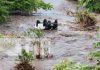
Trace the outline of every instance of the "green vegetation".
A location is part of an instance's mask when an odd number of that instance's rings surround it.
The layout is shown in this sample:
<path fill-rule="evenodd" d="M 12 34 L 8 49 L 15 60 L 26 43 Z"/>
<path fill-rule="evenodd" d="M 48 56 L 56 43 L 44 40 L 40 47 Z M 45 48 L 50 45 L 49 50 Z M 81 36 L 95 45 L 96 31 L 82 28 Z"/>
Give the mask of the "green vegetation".
<path fill-rule="evenodd" d="M 34 46 L 35 44 L 36 46 L 35 50 L 36 49 L 38 50 L 34 51 L 39 53 L 36 54 L 36 58 L 39 59 L 41 58 L 41 43 L 42 45 L 41 41 L 42 37 L 43 37 L 44 33 L 41 29 L 36 29 L 31 31 L 34 31 L 34 35 L 36 39 L 32 41 L 34 42 L 32 42 Z"/>
<path fill-rule="evenodd" d="M 89 57 L 90 55 L 91 57 L 96 59 L 98 61 L 97 65 L 87 65 L 85 64 L 86 65 L 81 64 L 81 65 L 73 63 L 72 61 L 66 60 L 65 59 L 63 60 L 59 63 L 55 65 L 53 70 L 100 70 L 100 50 L 95 50 L 97 51 L 93 51 L 89 53 Z M 93 44 L 94 49 L 95 48 L 100 47 L 100 42 L 97 42 Z M 96 35 L 99 37 L 100 37 L 100 34 Z"/>
<path fill-rule="evenodd" d="M 4 42 L 6 41 L 2 42 L 4 41 L 0 42 L 0 46 L 1 46 L 5 48 L 10 48 L 15 46 L 15 43 L 11 42 L 6 42 L 8 41 Z"/>
<path fill-rule="evenodd" d="M 21 53 L 18 57 L 18 58 L 20 61 L 20 63 L 16 65 L 15 70 L 34 70 L 34 66 L 33 68 L 32 65 L 29 63 L 32 62 L 33 58 L 33 56 L 31 52 L 28 52 L 24 49 L 22 49 Z"/>
<path fill-rule="evenodd" d="M 39 29 L 35 29 L 33 30 L 35 33 L 35 37 L 39 38 L 43 37 L 44 33 L 43 30 Z"/>
<path fill-rule="evenodd" d="M 94 16 L 92 15 L 90 15 L 92 14 L 87 11 L 80 11 L 76 13 L 76 15 L 78 22 L 81 26 L 87 28 L 85 27 L 94 26 L 96 24 L 96 20 Z"/>
<path fill-rule="evenodd" d="M 53 70 L 100 70 L 100 66 L 96 66 L 84 65 L 79 65 L 67 60 L 62 60 L 61 62 L 55 65 Z"/>
<path fill-rule="evenodd" d="M 93 47 L 95 48 L 100 47 L 100 41 L 93 43 Z M 100 38 L 100 33 L 98 33 L 97 36 L 97 38 Z"/>
<path fill-rule="evenodd" d="M 96 50 L 91 52 L 90 52 L 89 56 L 90 56 L 95 59 L 97 60 L 97 65 L 100 65 L 100 50 Z"/>
<path fill-rule="evenodd" d="M 100 12 L 100 0 L 79 0 L 80 5 L 84 7 L 88 8 L 88 10 L 98 12 Z"/>
<path fill-rule="evenodd" d="M 24 49 L 22 49 L 21 53 L 18 57 L 21 62 L 24 63 L 24 62 L 27 63 L 31 62 L 33 59 L 33 57 L 32 52 L 28 52 Z"/>
<path fill-rule="evenodd" d="M 100 49 L 90 52 L 89 56 L 90 55 L 93 59 L 94 58 L 98 61 L 97 65 L 100 65 Z M 93 43 L 93 48 L 97 48 L 100 47 L 100 42 L 95 42 L 97 43 Z M 97 34 L 98 37 L 100 37 L 100 34 Z"/>
<path fill-rule="evenodd" d="M 39 38 L 43 37 L 44 33 L 43 30 L 39 29 L 34 29 L 30 28 L 26 30 L 23 34 L 24 36 L 31 37 Z"/>
<path fill-rule="evenodd" d="M 34 29 L 29 29 L 31 28 L 27 29 L 24 33 L 21 34 L 28 37 L 34 37 Z"/>
<path fill-rule="evenodd" d="M 11 10 L 19 10 L 23 12 L 30 13 L 32 13 L 33 10 L 36 10 L 42 8 L 46 10 L 53 8 L 51 7 L 53 6 L 49 3 L 46 3 L 42 0 L 10 0 L 8 1 L 13 2 Z"/>
<path fill-rule="evenodd" d="M 100 50 L 96 50 L 98 51 L 94 51 L 90 53 L 91 56 L 99 60 L 100 60 Z"/>
<path fill-rule="evenodd" d="M 0 23 L 3 23 L 7 20 L 9 11 L 8 10 L 9 8 L 6 4 L 5 6 L 6 3 L 2 0 L 0 0 Z"/>
<path fill-rule="evenodd" d="M 0 38 L 16 38 L 17 36 L 18 35 L 13 33 L 5 34 L 0 33 Z"/>
<path fill-rule="evenodd" d="M 37 59 L 40 59 L 41 57 L 41 45 L 42 43 L 46 43 L 44 42 L 41 43 L 41 40 L 44 38 L 41 38 L 45 35 L 44 34 L 43 30 L 39 29 L 31 29 L 33 28 L 29 29 L 28 30 L 24 32 L 24 36 L 26 36 L 32 38 L 33 38 L 33 39 L 32 43 L 34 47 L 36 48 L 33 48 L 37 50 L 33 52 L 39 52 L 35 55 Z M 36 46 L 34 46 L 34 45 L 35 45 Z"/>
<path fill-rule="evenodd" d="M 4 23 L 6 21 L 8 17 L 10 12 L 13 11 L 17 11 L 18 10 L 23 13 L 28 13 L 28 14 L 32 13 L 33 9 L 35 12 L 36 10 L 41 8 L 45 10 L 49 10 L 53 8 L 53 7 L 50 3 L 46 3 L 42 0 L 0 0 L 0 23 Z"/>
<path fill-rule="evenodd" d="M 97 43 L 93 43 L 93 47 L 95 48 L 100 46 L 100 42 L 95 42 Z"/>

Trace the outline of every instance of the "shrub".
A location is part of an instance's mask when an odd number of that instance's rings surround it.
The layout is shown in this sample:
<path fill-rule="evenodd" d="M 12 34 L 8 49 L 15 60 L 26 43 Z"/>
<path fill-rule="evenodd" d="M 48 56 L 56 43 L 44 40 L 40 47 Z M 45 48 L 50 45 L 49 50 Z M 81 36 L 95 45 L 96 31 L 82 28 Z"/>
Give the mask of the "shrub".
<path fill-rule="evenodd" d="M 15 66 L 15 70 L 35 70 L 33 66 L 32 68 L 32 65 L 29 63 L 33 60 L 33 56 L 31 52 L 26 52 L 26 50 L 24 49 L 22 49 L 21 53 L 18 57 L 20 61 L 20 63 Z"/>
<path fill-rule="evenodd" d="M 90 52 L 89 56 L 90 55 L 93 59 L 94 58 L 99 62 L 96 64 L 100 65 L 100 49 L 98 50 L 97 50 Z M 93 47 L 95 48 L 100 47 L 100 42 L 95 42 L 97 43 L 93 43 Z M 98 34 L 97 35 L 100 39 L 100 34 Z"/>
<path fill-rule="evenodd" d="M 36 11 L 36 10 L 41 8 L 45 10 L 48 10 L 49 8 L 49 10 L 53 8 L 53 7 L 50 3 L 46 3 L 42 0 L 0 0 L 0 23 L 2 23 L 6 21 L 9 15 L 9 13 L 12 13 L 12 11 L 15 11 L 15 15 L 16 13 L 23 14 L 27 14 L 27 15 L 31 14 L 33 10 Z M 17 11 L 19 12 L 16 12 Z"/>
<path fill-rule="evenodd" d="M 95 48 L 100 47 L 100 41 L 93 43 L 93 47 Z M 100 33 L 99 34 L 98 32 L 97 37 L 100 38 Z"/>
<path fill-rule="evenodd" d="M 0 0 L 0 23 L 3 23 L 7 20 L 9 12 L 8 10 L 10 8 L 5 5 L 6 3 L 4 1 Z"/>
<path fill-rule="evenodd" d="M 27 30 L 27 31 L 24 32 L 24 36 L 27 36 L 32 38 L 35 38 L 35 39 L 33 39 L 32 43 L 33 45 L 36 45 L 34 46 L 35 48 L 34 49 L 36 50 L 34 52 L 38 52 L 37 54 L 35 54 L 35 56 L 37 59 L 41 59 L 41 44 L 45 43 L 45 42 L 43 42 L 41 43 L 42 38 L 44 34 L 43 30 L 40 29 L 32 29 L 32 28 Z M 35 46 L 36 46 L 36 47 Z"/>
<path fill-rule="evenodd" d="M 93 47 L 95 48 L 100 46 L 100 42 L 95 42 L 97 43 L 93 43 Z"/>
<path fill-rule="evenodd" d="M 79 0 L 80 5 L 87 8 L 91 11 L 95 11 L 100 13 L 100 0 Z"/>
<path fill-rule="evenodd" d="M 49 3 L 46 3 L 42 0 L 10 0 L 8 1 L 13 2 L 12 9 L 13 10 L 18 10 L 22 12 L 28 13 L 32 13 L 33 10 L 37 11 L 35 10 L 42 8 L 46 10 L 53 8 L 51 7 L 53 6 Z"/>
<path fill-rule="evenodd" d="M 33 30 L 35 34 L 35 37 L 39 38 L 43 37 L 44 33 L 43 30 L 39 29 L 35 29 Z"/>
<path fill-rule="evenodd" d="M 44 33 L 43 30 L 39 29 L 34 29 L 30 28 L 26 30 L 23 34 L 25 36 L 32 37 L 39 38 L 43 37 Z"/>
<path fill-rule="evenodd" d="M 100 50 L 96 50 L 98 51 L 94 51 L 90 53 L 91 56 L 96 58 L 100 60 Z"/>
<path fill-rule="evenodd" d="M 18 56 L 19 60 L 22 62 L 30 63 L 28 62 L 32 61 L 33 57 L 33 56 L 31 52 L 27 52 L 24 48 L 23 50 L 22 48 L 21 55 Z"/>
<path fill-rule="evenodd" d="M 37 50 L 36 52 L 38 52 L 36 55 L 37 60 L 38 59 L 41 59 L 41 48 L 42 50 L 41 45 L 43 42 L 41 44 L 41 38 L 43 37 L 44 33 L 41 29 L 33 29 L 35 30 L 31 29 L 34 33 L 34 35 L 36 39 L 36 40 L 32 42 L 34 46 L 35 45 L 38 45 L 36 46 Z"/>
<path fill-rule="evenodd" d="M 71 69 L 75 70 L 74 66 L 75 67 L 74 65 L 73 67 L 73 63 L 67 60 L 62 60 L 61 62 L 55 65 L 53 70 L 73 70 Z"/>
<path fill-rule="evenodd" d="M 95 66 L 85 65 L 81 65 L 75 64 L 67 60 L 62 60 L 61 62 L 55 65 L 53 70 L 100 70 L 100 66 Z"/>
<path fill-rule="evenodd" d="M 94 58 L 98 61 L 97 65 L 100 65 L 100 50 L 96 50 L 96 51 L 89 52 L 91 53 L 89 55 L 93 58 Z"/>
<path fill-rule="evenodd" d="M 78 22 L 81 26 L 85 28 L 90 26 L 94 26 L 96 24 L 96 20 L 94 16 L 92 15 L 87 11 L 80 11 L 76 13 L 76 15 Z"/>

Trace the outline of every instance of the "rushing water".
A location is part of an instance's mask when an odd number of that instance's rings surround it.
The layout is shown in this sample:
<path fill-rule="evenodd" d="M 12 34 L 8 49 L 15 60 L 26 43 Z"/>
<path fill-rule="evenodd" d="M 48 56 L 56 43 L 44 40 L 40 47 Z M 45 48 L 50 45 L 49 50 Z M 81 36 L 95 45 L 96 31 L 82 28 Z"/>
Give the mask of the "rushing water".
<path fill-rule="evenodd" d="M 49 2 L 54 5 L 54 9 L 45 11 L 45 10 L 42 9 L 38 10 L 38 12 L 34 14 L 32 15 L 34 16 L 11 16 L 11 22 L 7 24 L 4 24 L 0 26 L 0 32 L 4 34 L 13 34 L 13 33 L 17 35 L 25 31 L 30 28 L 35 28 L 35 24 L 38 19 L 42 22 L 45 18 L 54 22 L 55 19 L 58 19 L 59 25 L 58 30 L 56 31 L 45 31 L 45 36 L 51 43 L 51 45 L 49 46 L 54 57 L 50 59 L 36 60 L 33 61 L 33 66 L 37 67 L 36 68 L 36 70 L 52 70 L 54 64 L 58 62 L 60 59 L 65 58 L 63 57 L 69 58 L 73 60 L 78 63 L 91 63 L 93 62 L 88 62 L 88 60 L 87 56 L 90 51 L 93 50 L 92 47 L 91 48 L 93 42 L 98 41 L 100 40 L 95 37 L 96 32 L 79 31 L 71 30 L 70 27 L 74 25 L 73 22 L 75 22 L 75 17 L 74 17 L 67 15 L 66 14 L 65 8 L 69 10 L 76 11 L 76 4 L 74 2 L 66 0 L 45 0 L 45 2 Z M 0 53 L 0 70 L 14 70 L 12 69 L 16 62 L 15 58 L 20 52 L 22 47 L 23 47 L 29 50 L 30 49 L 32 49 L 31 44 L 32 39 L 28 38 L 16 38 L 16 41 L 14 38 L 13 40 L 15 44 L 9 48 L 10 47 L 4 48 L 2 48 L 3 52 Z"/>

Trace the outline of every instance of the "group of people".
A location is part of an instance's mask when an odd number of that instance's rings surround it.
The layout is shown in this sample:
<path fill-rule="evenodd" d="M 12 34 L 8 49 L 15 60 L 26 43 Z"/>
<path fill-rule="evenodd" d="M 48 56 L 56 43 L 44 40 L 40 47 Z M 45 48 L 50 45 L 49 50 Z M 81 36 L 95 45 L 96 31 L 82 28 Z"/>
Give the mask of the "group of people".
<path fill-rule="evenodd" d="M 49 19 L 49 21 L 46 19 L 43 20 L 43 26 L 44 28 L 45 26 L 45 30 L 56 30 L 58 27 L 58 23 L 57 19 L 53 22 L 52 23 Z M 42 22 L 39 21 L 41 20 L 37 20 L 36 25 L 37 28 L 38 26 L 38 24 L 42 23 Z"/>

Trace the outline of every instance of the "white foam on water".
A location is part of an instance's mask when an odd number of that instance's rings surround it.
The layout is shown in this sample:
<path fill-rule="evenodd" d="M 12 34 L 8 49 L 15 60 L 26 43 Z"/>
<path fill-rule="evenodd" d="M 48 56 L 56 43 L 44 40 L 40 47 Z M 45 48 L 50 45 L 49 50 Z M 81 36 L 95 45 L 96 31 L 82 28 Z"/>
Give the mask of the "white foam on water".
<path fill-rule="evenodd" d="M 38 24 L 38 26 L 35 26 L 35 28 L 40 29 L 44 29 L 46 28 L 42 25 L 44 24 Z"/>

